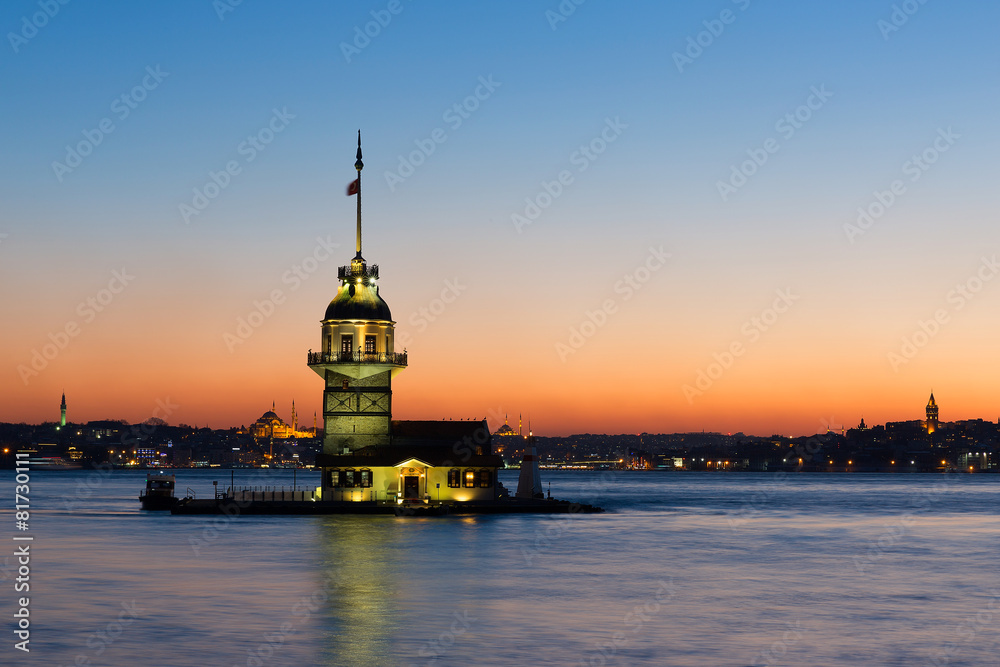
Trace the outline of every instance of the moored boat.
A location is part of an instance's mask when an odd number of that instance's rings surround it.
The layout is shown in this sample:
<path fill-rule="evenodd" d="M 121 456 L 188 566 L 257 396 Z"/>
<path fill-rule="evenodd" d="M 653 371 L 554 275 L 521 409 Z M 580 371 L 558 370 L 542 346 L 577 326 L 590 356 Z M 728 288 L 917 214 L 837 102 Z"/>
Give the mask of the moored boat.
<path fill-rule="evenodd" d="M 139 497 L 142 510 L 159 511 L 171 510 L 177 504 L 177 499 L 174 494 L 175 484 L 175 479 L 174 475 L 158 474 L 147 474 L 146 486 L 143 492 Z"/>

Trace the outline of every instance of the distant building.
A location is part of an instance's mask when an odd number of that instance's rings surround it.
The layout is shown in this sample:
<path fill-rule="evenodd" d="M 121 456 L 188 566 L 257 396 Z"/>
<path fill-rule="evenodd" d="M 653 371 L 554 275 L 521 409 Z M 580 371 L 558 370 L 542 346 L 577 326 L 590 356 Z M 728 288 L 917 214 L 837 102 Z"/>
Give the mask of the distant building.
<path fill-rule="evenodd" d="M 521 423 L 519 418 L 519 427 L 516 431 L 508 424 L 506 414 L 505 416 L 505 422 L 497 431 L 493 433 L 493 439 L 495 454 L 506 457 L 508 461 L 513 457 L 520 456 L 524 449 L 526 444 L 526 440 L 521 432 Z"/>
<path fill-rule="evenodd" d="M 927 433 L 931 434 L 938 430 L 938 408 L 932 391 L 925 410 L 926 412 L 926 419 L 924 423 L 924 427 Z"/>
<path fill-rule="evenodd" d="M 298 438 L 310 438 L 314 436 L 316 429 L 299 430 L 295 405 L 293 400 L 292 409 L 291 425 L 287 423 L 276 414 L 274 403 L 272 401 L 272 409 L 266 412 L 248 428 L 248 433 L 256 439 L 275 439 L 280 440 Z"/>

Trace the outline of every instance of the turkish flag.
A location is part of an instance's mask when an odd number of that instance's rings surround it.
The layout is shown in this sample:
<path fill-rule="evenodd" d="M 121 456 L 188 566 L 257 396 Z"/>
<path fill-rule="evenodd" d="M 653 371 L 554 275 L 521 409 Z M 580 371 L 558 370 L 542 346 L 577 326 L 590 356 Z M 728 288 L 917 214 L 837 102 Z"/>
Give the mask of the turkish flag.
<path fill-rule="evenodd" d="M 350 183 L 347 188 L 347 196 L 351 196 L 359 193 L 359 179 L 356 179 Z"/>

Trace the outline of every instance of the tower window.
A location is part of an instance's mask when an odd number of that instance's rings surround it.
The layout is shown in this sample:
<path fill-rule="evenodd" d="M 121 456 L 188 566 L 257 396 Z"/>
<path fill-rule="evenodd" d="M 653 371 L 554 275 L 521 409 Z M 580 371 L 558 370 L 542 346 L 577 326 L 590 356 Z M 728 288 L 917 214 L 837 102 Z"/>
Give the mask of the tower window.
<path fill-rule="evenodd" d="M 345 356 L 350 357 L 353 353 L 353 335 L 341 335 L 341 356 Z"/>
<path fill-rule="evenodd" d="M 376 349 L 376 335 L 365 335 L 365 354 L 375 354 L 377 350 Z"/>
<path fill-rule="evenodd" d="M 460 488 L 460 469 L 452 469 L 448 471 L 448 484 L 449 488 Z"/>

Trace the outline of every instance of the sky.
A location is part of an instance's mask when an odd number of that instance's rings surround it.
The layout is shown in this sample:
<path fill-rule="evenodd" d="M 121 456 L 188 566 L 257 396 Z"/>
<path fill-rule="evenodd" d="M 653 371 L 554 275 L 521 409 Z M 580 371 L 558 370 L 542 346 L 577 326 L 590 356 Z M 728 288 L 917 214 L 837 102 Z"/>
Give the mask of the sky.
<path fill-rule="evenodd" d="M 66 392 L 70 421 L 166 416 L 166 421 L 219 428 L 251 423 L 275 402 L 279 415 L 289 419 L 292 400 L 305 423 L 321 408 L 322 381 L 306 365 L 305 352 L 320 347 L 320 320 L 337 287 L 336 270 L 354 255 L 355 201 L 344 194 L 352 178 L 358 128 L 363 134 L 364 256 L 381 267 L 380 291 L 396 319 L 396 348 L 408 351 L 409 367 L 393 380 L 394 418 L 411 419 L 530 418 L 535 434 L 709 431 L 796 435 L 920 417 L 933 389 L 944 420 L 1000 417 L 996 333 L 1000 324 L 996 168 L 1000 5 L 985 2 L 726 0 L 681 3 L 585 1 L 460 3 L 396 0 L 346 3 L 183 0 L 167 3 L 10 1 L 0 5 L 0 303 L 5 311 L 0 361 L 0 422 L 57 420 L 60 394 Z"/>

